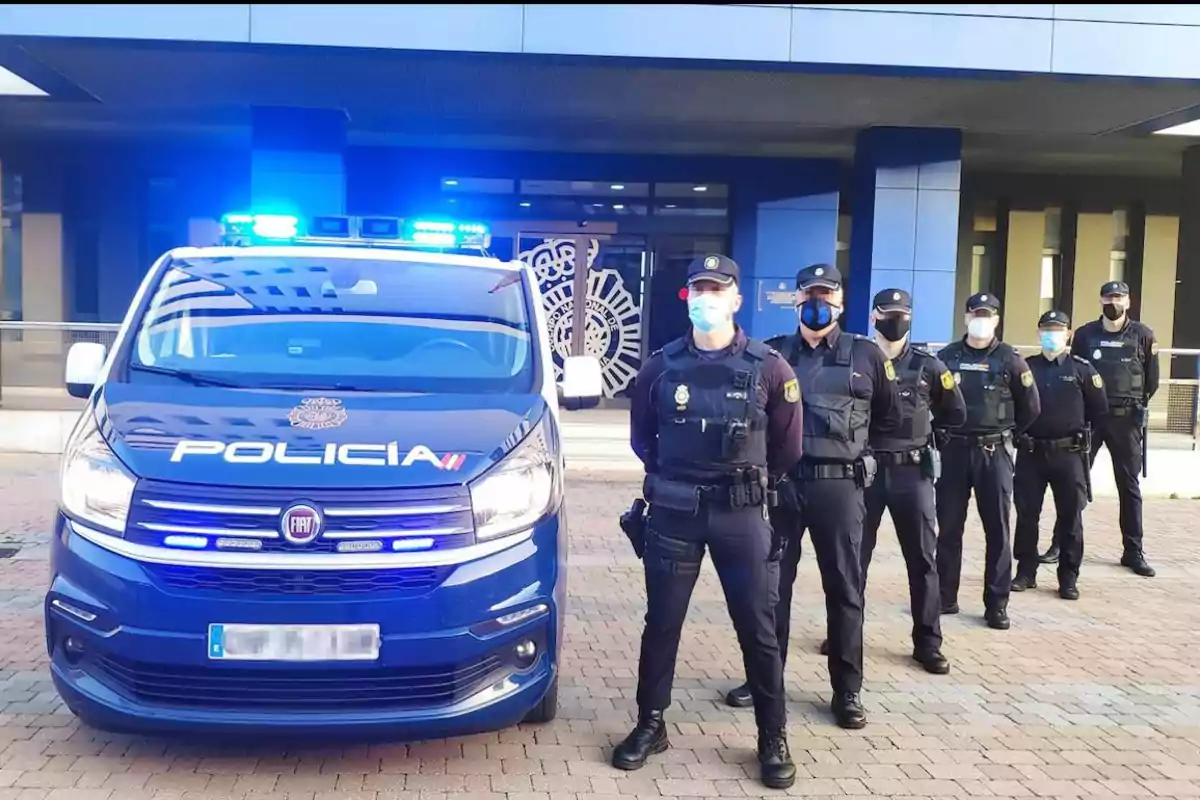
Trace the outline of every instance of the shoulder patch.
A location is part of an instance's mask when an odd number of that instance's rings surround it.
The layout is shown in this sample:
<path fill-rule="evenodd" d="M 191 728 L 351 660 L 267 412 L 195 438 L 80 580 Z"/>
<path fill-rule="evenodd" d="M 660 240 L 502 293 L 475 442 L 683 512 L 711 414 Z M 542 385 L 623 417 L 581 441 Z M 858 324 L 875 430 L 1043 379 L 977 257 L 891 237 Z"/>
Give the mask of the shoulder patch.
<path fill-rule="evenodd" d="M 1101 376 L 1098 372 L 1094 372 L 1092 376 L 1092 382 L 1096 389 L 1100 389 L 1104 388 L 1103 380 Z"/>
<path fill-rule="evenodd" d="M 896 381 L 896 374 L 892 360 L 884 358 L 884 373 L 888 381 Z"/>
<path fill-rule="evenodd" d="M 1020 381 L 1023 387 L 1028 388 L 1032 386 L 1034 382 L 1034 377 L 1031 371 L 1027 370 L 1020 375 Z"/>
<path fill-rule="evenodd" d="M 945 390 L 950 391 L 954 389 L 956 384 L 953 376 L 948 370 L 942 372 L 940 379 L 941 385 Z"/>
<path fill-rule="evenodd" d="M 793 404 L 799 401 L 800 397 L 800 390 L 798 380 L 794 378 L 786 381 L 783 386 L 784 400 L 789 403 Z"/>

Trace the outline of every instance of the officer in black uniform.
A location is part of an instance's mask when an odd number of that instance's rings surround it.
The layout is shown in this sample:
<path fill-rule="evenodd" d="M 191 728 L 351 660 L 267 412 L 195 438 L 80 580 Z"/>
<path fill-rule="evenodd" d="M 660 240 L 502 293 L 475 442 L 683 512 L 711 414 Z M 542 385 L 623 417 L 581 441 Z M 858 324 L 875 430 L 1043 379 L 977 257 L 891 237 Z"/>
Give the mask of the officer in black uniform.
<path fill-rule="evenodd" d="M 662 712 L 668 707 L 682 626 L 706 547 L 711 553 L 741 648 L 755 708 L 762 781 L 770 788 L 786 788 L 794 784 L 796 771 L 785 737 L 786 703 L 774 617 L 782 544 L 768 522 L 775 480 L 794 466 L 801 454 L 802 406 L 796 374 L 779 353 L 747 336 L 732 320 L 741 303 L 738 265 L 726 256 L 708 255 L 689 267 L 688 301 L 692 330 L 650 356 L 637 376 L 631 398 L 631 446 L 647 470 L 644 493 L 650 507 L 643 555 L 648 605 L 642 639 L 637 696 L 639 719 L 633 731 L 613 750 L 613 765 L 624 770 L 641 768 L 649 755 L 665 751 L 669 745 Z"/>
<path fill-rule="evenodd" d="M 1063 549 L 1058 567 L 1059 596 L 1071 600 L 1078 599 L 1077 581 L 1083 553 L 1083 511 L 1090 498 L 1090 456 L 1091 432 L 1108 411 L 1103 379 L 1088 360 L 1069 353 L 1070 319 L 1063 311 L 1051 310 L 1042 315 L 1038 324 L 1042 352 L 1029 358 L 1027 363 L 1034 376 L 1043 411 L 1017 442 L 1018 452 L 1014 482 L 1016 525 L 1013 548 L 1018 571 L 1011 588 L 1017 592 L 1036 587 L 1038 526 L 1047 486 L 1051 488 L 1056 510 L 1054 537 Z"/>
<path fill-rule="evenodd" d="M 1082 325 L 1073 336 L 1072 353 L 1089 360 L 1100 374 L 1106 389 L 1109 412 L 1095 427 L 1091 459 L 1092 464 L 1101 445 L 1109 449 L 1119 501 L 1119 521 L 1123 543 L 1122 565 L 1143 577 L 1153 577 L 1156 573 L 1144 557 L 1142 506 L 1139 478 L 1142 462 L 1149 402 L 1159 388 L 1158 347 L 1153 329 L 1141 322 L 1128 317 L 1129 287 L 1122 281 L 1109 281 L 1100 288 L 1102 317 Z M 1042 558 L 1043 563 L 1052 563 L 1058 559 L 1060 542 L 1056 542 Z"/>
<path fill-rule="evenodd" d="M 901 288 L 880 290 L 873 300 L 872 320 L 875 328 L 875 341 L 894 366 L 898 379 L 903 422 L 898 430 L 887 434 L 871 431 L 870 446 L 880 467 L 877 477 L 865 494 L 866 517 L 862 550 L 862 571 L 864 588 L 884 509 L 889 509 L 907 569 L 913 625 L 913 658 L 932 674 L 947 674 L 951 665 L 941 652 L 940 601 L 936 556 L 937 543 L 935 486 L 940 470 L 940 459 L 932 434 L 933 421 L 944 430 L 957 427 L 967 419 L 965 401 L 949 370 L 934 355 L 909 343 L 912 314 L 912 296 Z"/>
<path fill-rule="evenodd" d="M 803 398 L 803 457 L 792 474 L 796 492 L 780 492 L 780 506 L 771 523 L 786 539 L 775 619 L 781 656 L 785 662 L 789 637 L 792 590 L 800 557 L 800 539 L 807 528 L 812 538 L 826 599 L 829 671 L 833 692 L 831 710 L 841 728 L 863 728 L 867 719 L 859 698 L 863 677 L 863 595 L 861 551 L 865 510 L 863 493 L 874 477 L 876 467 L 867 447 L 869 428 L 894 429 L 902 423 L 897 380 L 892 364 L 869 338 L 841 331 L 837 322 L 843 307 L 842 277 L 836 267 L 818 263 L 799 271 L 797 281 L 800 325 L 796 333 L 767 340 L 794 366 Z M 736 707 L 744 704 L 745 686 L 730 691 L 725 702 Z"/>
<path fill-rule="evenodd" d="M 1007 606 L 1012 580 L 1010 528 L 1015 450 L 1013 435 L 1023 433 L 1037 417 L 1041 409 L 1037 386 L 1025 360 L 1009 345 L 995 337 L 1001 303 L 992 293 L 977 293 L 966 302 L 967 334 L 959 341 L 947 345 L 938 354 L 959 384 L 967 406 L 967 419 L 958 429 L 947 430 L 936 428 L 944 468 L 935 490 L 939 530 L 937 560 L 943 614 L 957 614 L 962 562 L 962 541 L 972 490 L 985 533 L 986 557 L 983 599 L 988 627 L 1002 630 L 1010 628 Z"/>

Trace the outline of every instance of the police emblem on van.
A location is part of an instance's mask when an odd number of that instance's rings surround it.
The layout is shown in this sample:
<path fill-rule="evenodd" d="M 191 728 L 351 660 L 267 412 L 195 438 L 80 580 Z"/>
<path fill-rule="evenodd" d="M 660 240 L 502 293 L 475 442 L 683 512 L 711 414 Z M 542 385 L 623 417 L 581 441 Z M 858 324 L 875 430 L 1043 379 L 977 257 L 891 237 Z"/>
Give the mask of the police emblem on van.
<path fill-rule="evenodd" d="M 301 545 L 309 544 L 316 539 L 320 532 L 322 524 L 322 518 L 320 512 L 311 505 L 301 503 L 290 506 L 282 514 L 280 524 L 280 530 L 284 538 L 292 544 Z"/>
<path fill-rule="evenodd" d="M 348 416 L 341 400 L 336 398 L 319 398 L 306 398 L 297 406 L 291 410 L 288 416 L 290 424 L 294 427 L 310 430 L 321 430 L 339 427 L 346 422 Z"/>

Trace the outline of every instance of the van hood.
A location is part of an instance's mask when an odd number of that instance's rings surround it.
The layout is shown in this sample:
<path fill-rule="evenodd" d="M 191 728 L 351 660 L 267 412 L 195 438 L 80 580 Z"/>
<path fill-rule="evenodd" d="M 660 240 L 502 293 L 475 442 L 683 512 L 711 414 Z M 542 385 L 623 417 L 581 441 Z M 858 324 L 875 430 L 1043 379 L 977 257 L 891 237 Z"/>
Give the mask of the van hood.
<path fill-rule="evenodd" d="M 505 395 L 409 395 L 374 393 L 322 393 L 190 387 L 107 383 L 96 397 L 95 413 L 100 430 L 119 459 L 139 478 L 214 486 L 278 488 L 398 488 L 463 484 L 479 476 L 503 456 L 545 413 L 548 405 L 539 394 Z"/>

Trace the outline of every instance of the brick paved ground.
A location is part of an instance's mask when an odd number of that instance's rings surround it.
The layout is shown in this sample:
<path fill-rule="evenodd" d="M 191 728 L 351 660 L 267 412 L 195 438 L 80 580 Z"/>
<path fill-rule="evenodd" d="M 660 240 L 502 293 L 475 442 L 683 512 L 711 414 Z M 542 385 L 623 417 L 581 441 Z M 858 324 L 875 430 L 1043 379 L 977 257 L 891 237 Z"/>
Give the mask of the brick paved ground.
<path fill-rule="evenodd" d="M 1052 575 L 1036 592 L 1013 596 L 1011 631 L 991 632 L 980 621 L 981 534 L 977 526 L 970 531 L 961 615 L 944 622 L 952 674 L 930 677 L 909 661 L 908 617 L 897 546 L 887 531 L 872 571 L 867 638 L 866 730 L 847 733 L 830 724 L 825 666 L 815 651 L 824 621 L 818 579 L 811 557 L 803 562 L 793 627 L 798 655 L 790 663 L 791 743 L 802 776 L 790 794 L 820 797 L 1200 797 L 1200 607 L 1190 591 L 1200 584 L 1200 551 L 1195 502 L 1161 500 L 1147 505 L 1150 553 L 1160 577 L 1145 581 L 1113 565 L 1118 553 L 1114 502 L 1100 501 L 1088 514 L 1090 545 L 1081 586 L 1083 599 L 1073 604 L 1056 599 Z M 550 725 L 444 742 L 289 751 L 274 747 L 232 749 L 98 733 L 79 726 L 59 703 L 46 676 L 39 606 L 47 575 L 44 545 L 54 494 L 54 459 L 0 456 L 0 547 L 20 545 L 17 557 L 0 562 L 0 800 L 188 800 L 195 798 L 430 800 L 455 797 L 543 800 L 605 796 L 735 797 L 783 794 L 759 787 L 753 755 L 754 733 L 751 711 L 724 708 L 718 697 L 740 677 L 737 650 L 713 573 L 707 569 L 694 599 L 680 658 L 675 707 L 671 710 L 673 749 L 636 774 L 617 773 L 606 764 L 610 747 L 631 725 L 637 638 L 644 606 L 640 570 L 613 521 L 634 485 L 578 475 L 571 483 L 572 548 L 571 601 L 560 718 Z"/>

